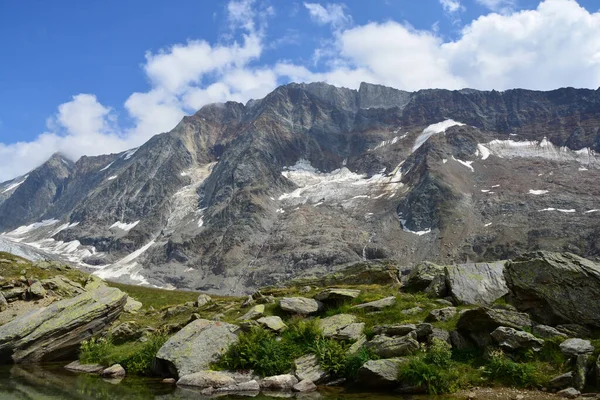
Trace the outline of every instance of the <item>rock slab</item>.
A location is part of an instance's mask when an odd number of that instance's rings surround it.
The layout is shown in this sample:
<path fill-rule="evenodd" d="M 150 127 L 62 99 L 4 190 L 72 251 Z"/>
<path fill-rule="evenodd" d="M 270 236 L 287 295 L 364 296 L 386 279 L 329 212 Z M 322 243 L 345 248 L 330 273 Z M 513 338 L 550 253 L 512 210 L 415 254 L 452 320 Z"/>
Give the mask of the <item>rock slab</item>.
<path fill-rule="evenodd" d="M 446 287 L 456 304 L 463 304 L 485 306 L 491 305 L 498 299 L 504 296 L 508 293 L 508 288 L 504 276 L 504 271 L 505 261 L 490 263 L 469 263 L 451 266 L 446 267 Z"/>

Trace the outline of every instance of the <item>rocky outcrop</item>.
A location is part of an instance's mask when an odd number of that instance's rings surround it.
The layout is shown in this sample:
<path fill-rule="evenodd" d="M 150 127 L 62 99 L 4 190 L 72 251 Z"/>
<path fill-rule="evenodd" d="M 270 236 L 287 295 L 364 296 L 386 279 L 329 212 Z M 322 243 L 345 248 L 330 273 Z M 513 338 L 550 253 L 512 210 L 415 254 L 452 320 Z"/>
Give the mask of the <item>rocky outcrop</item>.
<path fill-rule="evenodd" d="M 585 340 L 577 338 L 573 338 L 563 341 L 559 346 L 561 351 L 567 356 L 572 357 L 576 357 L 580 355 L 591 354 L 594 352 L 594 347 L 589 340 Z"/>
<path fill-rule="evenodd" d="M 127 300 L 127 295 L 116 288 L 101 287 L 70 299 L 60 301 L 39 309 L 35 310 L 0 327 L 0 362 L 30 363 L 63 359 L 67 357 L 74 357 L 81 342 L 104 330 L 111 323 L 119 317 Z"/>
<path fill-rule="evenodd" d="M 218 360 L 231 344 L 237 341 L 237 332 L 239 328 L 235 325 L 222 322 L 199 319 L 190 323 L 170 338 L 159 350 L 156 356 L 156 372 L 161 375 L 168 375 L 180 377 L 209 369 L 210 364 Z"/>
<path fill-rule="evenodd" d="M 528 314 L 499 309 L 483 308 L 478 308 L 464 311 L 461 315 L 457 323 L 457 330 L 464 336 L 473 340 L 478 345 L 483 347 L 491 343 L 491 339 L 490 334 L 499 327 L 503 326 L 513 328 L 519 330 L 530 329 L 533 324 Z"/>
<path fill-rule="evenodd" d="M 437 277 L 445 278 L 445 272 L 444 267 L 430 262 L 424 262 L 415 266 L 407 277 L 404 283 L 403 288 L 408 291 L 425 291 Z"/>
<path fill-rule="evenodd" d="M 529 313 L 539 322 L 549 325 L 554 325 L 562 323 L 574 323 L 600 327 L 600 304 L 596 299 L 600 298 L 600 266 L 593 262 L 569 253 L 561 253 L 538 252 L 516 258 L 507 264 L 505 272 L 506 281 L 511 293 L 513 303 L 518 309 Z"/>
<path fill-rule="evenodd" d="M 492 304 L 498 299 L 506 295 L 508 291 L 504 277 L 504 269 L 505 261 L 490 263 L 472 263 L 449 266 L 445 268 L 446 278 L 446 286 L 449 294 L 454 300 L 456 304 L 463 304 L 484 306 L 488 306 Z"/>

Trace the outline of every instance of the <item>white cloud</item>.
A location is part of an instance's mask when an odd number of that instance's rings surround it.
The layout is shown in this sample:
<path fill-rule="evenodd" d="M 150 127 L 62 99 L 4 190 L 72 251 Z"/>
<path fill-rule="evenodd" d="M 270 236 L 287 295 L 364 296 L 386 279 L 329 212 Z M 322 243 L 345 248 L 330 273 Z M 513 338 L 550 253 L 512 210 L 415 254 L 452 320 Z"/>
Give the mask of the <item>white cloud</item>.
<path fill-rule="evenodd" d="M 304 5 L 313 21 L 319 24 L 324 25 L 330 24 L 333 29 L 338 29 L 352 24 L 352 18 L 345 13 L 345 5 L 336 3 L 327 4 L 324 6 L 318 3 L 306 3 L 305 1 Z"/>
<path fill-rule="evenodd" d="M 439 0 L 445 12 L 450 14 L 454 14 L 460 12 L 464 10 L 464 6 L 461 4 L 460 0 Z"/>
<path fill-rule="evenodd" d="M 514 10 L 517 4 L 517 0 L 475 0 L 480 4 L 495 12 L 508 13 Z"/>

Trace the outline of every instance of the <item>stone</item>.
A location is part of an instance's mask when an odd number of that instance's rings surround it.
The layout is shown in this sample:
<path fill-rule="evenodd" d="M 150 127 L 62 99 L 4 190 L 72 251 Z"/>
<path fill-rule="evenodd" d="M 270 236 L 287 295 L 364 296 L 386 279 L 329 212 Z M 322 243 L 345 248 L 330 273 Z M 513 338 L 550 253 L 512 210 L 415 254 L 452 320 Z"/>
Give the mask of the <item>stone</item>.
<path fill-rule="evenodd" d="M 256 393 L 257 395 L 260 390 L 260 385 L 258 381 L 254 379 L 249 381 L 236 383 L 237 384 L 214 389 L 213 393 L 227 393 L 234 394 L 238 393 L 247 395 L 251 393 L 253 394 Z"/>
<path fill-rule="evenodd" d="M 549 388 L 556 390 L 560 390 L 565 388 L 570 387 L 573 385 L 573 373 L 574 372 L 570 371 L 568 372 L 560 375 L 553 378 L 549 383 Z"/>
<path fill-rule="evenodd" d="M 125 306 L 125 307 L 124 311 L 128 313 L 134 313 L 141 309 L 143 305 L 142 303 L 130 297 L 129 297 Z"/>
<path fill-rule="evenodd" d="M 71 356 L 75 358 L 80 343 L 103 331 L 111 323 L 121 315 L 128 296 L 116 288 L 103 287 L 92 291 L 86 292 L 73 298 L 56 302 L 46 307 L 42 307 L 0 326 L 0 363 L 11 361 L 15 363 L 31 363 L 61 359 Z"/>
<path fill-rule="evenodd" d="M 555 253 L 540 251 L 519 257 L 507 263 L 505 270 L 505 277 L 511 293 L 512 302 L 518 309 L 529 313 L 538 321 L 547 325 L 555 325 L 563 323 L 572 323 L 600 327 L 600 304 L 597 300 L 600 296 L 600 265 L 570 253 Z"/>
<path fill-rule="evenodd" d="M 452 306 L 454 305 L 451 301 L 443 299 L 439 299 L 435 302 L 441 305 L 448 306 Z"/>
<path fill-rule="evenodd" d="M 61 275 L 56 275 L 58 276 L 40 281 L 45 289 L 52 292 L 53 294 L 64 298 L 68 298 L 76 296 L 85 292 L 83 286 L 78 283 L 74 282 L 67 278 Z"/>
<path fill-rule="evenodd" d="M 186 374 L 180 377 L 176 384 L 179 386 L 187 386 L 199 388 L 220 388 L 229 386 L 233 386 L 237 384 L 234 378 L 232 378 L 229 374 L 219 371 L 203 370 L 194 373 Z"/>
<path fill-rule="evenodd" d="M 571 338 L 590 338 L 593 334 L 590 329 L 584 326 L 576 324 L 561 324 L 556 326 L 556 330 Z"/>
<path fill-rule="evenodd" d="M 437 275 L 427 287 L 424 291 L 429 297 L 434 298 L 445 297 L 448 292 L 446 278 L 444 275 Z"/>
<path fill-rule="evenodd" d="M 195 306 L 198 307 L 202 307 L 207 304 L 211 302 L 212 300 L 211 296 L 210 296 L 206 294 L 200 294 L 197 299 Z"/>
<path fill-rule="evenodd" d="M 413 331 L 417 331 L 417 326 L 414 324 L 393 324 L 389 325 L 378 325 L 373 327 L 373 333 L 377 335 L 381 334 L 389 336 L 404 336 Z"/>
<path fill-rule="evenodd" d="M 246 320 L 253 320 L 263 316 L 265 310 L 265 306 L 263 304 L 259 304 L 254 306 L 247 312 L 242 316 L 237 319 L 242 321 Z"/>
<path fill-rule="evenodd" d="M 365 303 L 351 307 L 354 309 L 364 309 L 368 311 L 379 311 L 385 308 L 392 306 L 396 304 L 396 296 L 390 296 L 376 301 Z"/>
<path fill-rule="evenodd" d="M 545 325 L 537 325 L 532 328 L 532 333 L 536 336 L 544 339 L 556 337 L 561 337 L 568 338 L 566 337 L 568 336 L 563 333 L 552 327 Z"/>
<path fill-rule="evenodd" d="M 173 378 L 165 378 L 160 382 L 167 384 L 176 384 L 177 380 Z"/>
<path fill-rule="evenodd" d="M 383 358 L 403 357 L 415 353 L 419 348 L 419 343 L 411 334 L 400 337 L 390 337 L 383 335 L 376 335 L 375 337 L 365 344 L 365 347 L 371 349 L 379 356 Z"/>
<path fill-rule="evenodd" d="M 294 360 L 295 371 L 295 375 L 300 381 L 307 380 L 317 383 L 323 382 L 325 380 L 329 377 L 329 373 L 328 373 L 320 367 L 319 362 L 315 354 L 309 354 Z"/>
<path fill-rule="evenodd" d="M 110 335 L 114 344 L 120 344 L 138 339 L 143 333 L 135 322 L 131 321 L 127 321 L 122 323 L 115 326 L 110 329 Z"/>
<path fill-rule="evenodd" d="M 360 290 L 339 288 L 328 288 L 314 296 L 314 299 L 323 302 L 342 302 L 352 300 L 360 295 Z"/>
<path fill-rule="evenodd" d="M 280 301 L 280 306 L 282 310 L 295 314 L 304 315 L 308 315 L 316 313 L 321 310 L 323 306 L 321 302 L 312 299 L 301 297 L 292 297 L 288 298 L 282 298 Z"/>
<path fill-rule="evenodd" d="M 424 310 L 423 308 L 416 306 L 418 307 L 415 307 L 407 309 L 401 311 L 402 314 L 407 315 L 414 315 L 422 313 Z"/>
<path fill-rule="evenodd" d="M 588 362 L 591 358 L 591 355 L 587 354 L 579 354 L 576 358 L 573 379 L 573 387 L 582 392 L 586 384 L 586 378 L 588 374 Z"/>
<path fill-rule="evenodd" d="M 448 321 L 454 317 L 457 313 L 457 309 L 454 307 L 447 307 L 445 308 L 432 310 L 426 318 L 425 321 L 432 322 L 444 322 Z"/>
<path fill-rule="evenodd" d="M 399 384 L 399 369 L 401 364 L 407 362 L 407 359 L 395 358 L 390 359 L 370 360 L 358 369 L 357 380 L 357 384 L 364 387 L 381 388 L 394 387 Z"/>
<path fill-rule="evenodd" d="M 466 350 L 472 347 L 473 347 L 465 337 L 457 331 L 451 331 L 450 334 L 450 343 L 454 349 L 459 350 Z"/>
<path fill-rule="evenodd" d="M 279 316 L 269 316 L 267 317 L 263 317 L 257 320 L 258 323 L 276 332 L 280 332 L 287 328 L 287 326 Z"/>
<path fill-rule="evenodd" d="M 500 326 L 509 327 L 520 330 L 531 328 L 532 324 L 530 317 L 526 314 L 513 311 L 481 307 L 479 308 L 467 310 L 461 313 L 457 325 L 457 330 L 464 336 L 473 340 L 478 346 L 482 347 L 491 344 L 491 338 L 490 333 Z"/>
<path fill-rule="evenodd" d="M 219 359 L 231 344 L 236 343 L 238 339 L 237 334 L 238 326 L 218 321 L 211 321 L 204 319 L 199 319 L 190 323 L 170 338 L 159 350 L 156 356 L 156 372 L 160 375 L 182 376 L 209 369 L 211 364 Z"/>
<path fill-rule="evenodd" d="M 574 399 L 578 397 L 581 393 L 577 389 L 570 387 L 571 388 L 564 389 L 556 393 L 560 397 L 561 397 L 569 399 Z"/>
<path fill-rule="evenodd" d="M 64 368 L 70 371 L 75 372 L 79 372 L 93 374 L 98 374 L 102 372 L 105 368 L 105 366 L 98 364 L 82 364 L 78 361 L 74 361 L 64 366 Z"/>
<path fill-rule="evenodd" d="M 491 334 L 492 339 L 503 349 L 507 351 L 528 350 L 539 351 L 543 345 L 544 341 L 527 332 L 517 330 L 513 328 L 501 326 L 495 329 Z"/>
<path fill-rule="evenodd" d="M 45 297 L 47 292 L 46 291 L 40 281 L 34 283 L 29 287 L 28 291 L 32 298 L 37 299 L 41 299 Z"/>
<path fill-rule="evenodd" d="M 123 377 L 127 374 L 126 373 L 125 369 L 119 364 L 115 364 L 110 367 L 103 370 L 100 374 L 101 376 L 111 378 L 118 378 Z"/>
<path fill-rule="evenodd" d="M 428 336 L 427 341 L 429 343 L 433 343 L 434 339 L 437 339 L 445 342 L 451 345 L 452 344 L 450 338 L 450 332 L 446 330 L 438 328 L 433 328 L 432 333 Z"/>
<path fill-rule="evenodd" d="M 89 275 L 85 282 L 84 286 L 84 290 L 88 291 L 96 289 L 102 286 L 106 286 L 106 282 L 97 276 L 95 275 Z"/>
<path fill-rule="evenodd" d="M 308 293 L 312 290 L 311 286 L 302 286 L 304 287 L 300 288 L 299 293 L 303 294 L 307 294 Z"/>
<path fill-rule="evenodd" d="M 444 277 L 445 274 L 444 267 L 428 262 L 424 262 L 424 263 L 416 265 L 411 271 L 404 282 L 403 289 L 410 292 L 420 292 L 425 290 L 432 282 L 437 277 Z"/>
<path fill-rule="evenodd" d="M 243 307 L 247 307 L 251 306 L 255 304 L 255 301 L 252 295 L 248 295 L 246 299 L 243 301 L 242 306 Z"/>
<path fill-rule="evenodd" d="M 19 299 L 25 300 L 27 289 L 22 287 L 14 287 L 16 288 L 9 289 L 2 292 L 4 298 L 7 300 L 13 301 Z"/>
<path fill-rule="evenodd" d="M 340 340 L 356 340 L 362 335 L 365 324 L 363 323 L 356 323 L 357 317 L 349 314 L 339 314 L 319 320 L 319 325 L 324 337 L 332 338 Z"/>
<path fill-rule="evenodd" d="M 367 342 L 368 341 L 366 335 L 363 334 L 348 348 L 347 353 L 348 355 L 352 355 L 357 353 L 360 349 L 364 347 L 364 346 Z"/>
<path fill-rule="evenodd" d="M 505 260 L 491 263 L 471 263 L 449 266 L 445 267 L 446 282 L 449 295 L 453 298 L 455 304 L 462 304 L 484 306 L 488 306 L 504 296 L 508 293 L 508 289 L 504 276 L 504 272 Z"/>
<path fill-rule="evenodd" d="M 8 307 L 8 303 L 6 299 L 2 293 L 1 291 L 0 293 L 0 312 L 5 311 Z"/>
<path fill-rule="evenodd" d="M 288 374 L 284 374 L 282 375 L 272 376 L 263 379 L 260 383 L 261 388 L 271 390 L 291 391 L 296 384 L 298 383 L 298 379 L 294 375 Z"/>
<path fill-rule="evenodd" d="M 184 305 L 176 305 L 178 306 L 174 306 L 170 307 L 163 311 L 162 316 L 163 319 L 168 319 L 183 313 L 189 310 L 189 308 Z"/>
<path fill-rule="evenodd" d="M 426 341 L 433 332 L 433 325 L 429 323 L 422 323 L 417 325 L 416 326 L 416 330 L 417 340 L 422 341 Z"/>
<path fill-rule="evenodd" d="M 305 379 L 293 386 L 293 391 L 298 392 L 304 392 L 304 393 L 308 392 L 312 392 L 317 390 L 317 387 L 312 381 Z"/>
<path fill-rule="evenodd" d="M 582 354 L 592 354 L 594 351 L 594 347 L 589 340 L 585 340 L 577 338 L 571 338 L 573 339 L 568 339 L 562 342 L 559 346 L 563 354 L 570 357 L 575 357 Z"/>

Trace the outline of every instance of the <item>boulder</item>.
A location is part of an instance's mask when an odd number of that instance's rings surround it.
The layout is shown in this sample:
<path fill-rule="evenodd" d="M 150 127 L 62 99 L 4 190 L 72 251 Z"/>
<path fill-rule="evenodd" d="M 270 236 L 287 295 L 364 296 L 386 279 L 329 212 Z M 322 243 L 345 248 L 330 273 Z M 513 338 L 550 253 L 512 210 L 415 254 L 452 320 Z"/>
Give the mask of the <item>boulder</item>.
<path fill-rule="evenodd" d="M 430 322 L 444 322 L 448 321 L 454 317 L 457 313 L 457 309 L 454 307 L 447 307 L 445 308 L 432 310 L 426 318 L 425 321 Z"/>
<path fill-rule="evenodd" d="M 276 332 L 280 332 L 287 328 L 287 326 L 279 316 L 270 316 L 268 317 L 263 317 L 257 320 L 258 323 Z"/>
<path fill-rule="evenodd" d="M 298 383 L 298 379 L 294 375 L 288 374 L 283 374 L 285 375 L 280 375 L 268 377 L 263 379 L 260 383 L 262 389 L 274 390 L 291 391 L 296 384 Z"/>
<path fill-rule="evenodd" d="M 446 278 L 446 284 L 449 295 L 453 298 L 455 304 L 464 304 L 484 306 L 488 306 L 494 303 L 498 299 L 506 295 L 508 291 L 504 276 L 504 271 L 505 261 L 490 263 L 471 263 L 449 266 L 445 268 Z"/>
<path fill-rule="evenodd" d="M 563 333 L 552 327 L 545 325 L 537 325 L 532 328 L 532 333 L 536 336 L 544 339 L 556 337 L 561 337 L 568 338 L 566 337 L 568 336 Z"/>
<path fill-rule="evenodd" d="M 237 384 L 218 388 L 213 388 L 213 393 L 228 393 L 237 394 L 235 393 L 244 394 L 253 397 L 254 395 L 259 393 L 260 389 L 260 384 L 254 379 L 249 381 L 236 383 Z"/>
<path fill-rule="evenodd" d="M 138 339 L 143 333 L 135 322 L 131 321 L 127 321 L 122 323 L 115 326 L 110 329 L 110 335 L 112 339 L 113 343 L 118 344 L 125 343 L 125 342 Z"/>
<path fill-rule="evenodd" d="M 575 366 L 573 378 L 573 387 L 582 392 L 586 384 L 586 378 L 588 374 L 588 365 L 592 355 L 586 354 L 579 354 L 576 358 L 575 362 Z"/>
<path fill-rule="evenodd" d="M 562 324 L 556 326 L 556 330 L 571 338 L 589 338 L 593 335 L 592 331 L 584 326 L 577 324 Z"/>
<path fill-rule="evenodd" d="M 444 275 L 439 275 L 434 278 L 424 291 L 429 297 L 433 298 L 446 297 L 448 292 L 447 286 L 446 279 Z"/>
<path fill-rule="evenodd" d="M 407 359 L 397 358 L 390 358 L 392 359 L 369 360 L 358 370 L 357 379 L 357 383 L 363 387 L 380 388 L 393 387 L 398 385 L 399 381 L 399 369 L 401 364 L 407 362 Z"/>
<path fill-rule="evenodd" d="M 411 271 L 404 282 L 403 289 L 407 291 L 418 292 L 425 291 L 434 280 L 437 277 L 444 277 L 445 272 L 444 267 L 428 262 L 424 262 L 424 263 L 416 265 Z"/>
<path fill-rule="evenodd" d="M 85 282 L 84 286 L 84 290 L 88 291 L 96 289 L 102 286 L 106 286 L 106 282 L 97 276 L 95 275 L 89 275 Z"/>
<path fill-rule="evenodd" d="M 294 360 L 295 371 L 295 375 L 300 381 L 307 380 L 316 383 L 322 382 L 328 378 L 329 374 L 320 367 L 319 362 L 317 358 L 314 354 L 309 354 Z"/>
<path fill-rule="evenodd" d="M 282 310 L 295 314 L 304 315 L 308 315 L 316 313 L 321 310 L 323 306 L 321 302 L 312 299 L 301 297 L 293 297 L 289 298 L 282 298 L 280 301 L 280 306 Z"/>
<path fill-rule="evenodd" d="M 416 330 L 417 340 L 420 341 L 424 341 L 428 340 L 431 334 L 433 334 L 434 329 L 432 324 L 428 323 L 423 323 L 416 325 Z"/>
<path fill-rule="evenodd" d="M 303 380 L 293 386 L 293 391 L 298 392 L 304 392 L 302 393 L 312 392 L 317 390 L 317 387 L 312 381 L 308 380 Z"/>
<path fill-rule="evenodd" d="M 199 319 L 190 323 L 170 338 L 159 350 L 156 356 L 155 366 L 159 375 L 168 375 L 180 377 L 200 371 L 208 370 L 212 362 L 216 362 L 232 343 L 237 342 L 238 338 L 236 334 L 238 326 L 222 322 Z"/>
<path fill-rule="evenodd" d="M 357 340 L 362 335 L 365 324 L 356 322 L 357 318 L 356 316 L 348 314 L 340 314 L 321 319 L 319 323 L 320 328 L 324 337 L 332 338 L 340 340 Z"/>
<path fill-rule="evenodd" d="M 407 309 L 401 311 L 402 314 L 407 315 L 415 315 L 423 312 L 424 310 L 423 308 L 416 306 L 418 307 L 415 307 Z"/>
<path fill-rule="evenodd" d="M 75 356 L 81 342 L 104 330 L 108 325 L 118 318 L 122 312 L 128 296 L 116 288 L 101 287 L 95 290 L 87 292 L 73 298 L 56 302 L 46 307 L 36 309 L 0 327 L 0 363 L 11 361 L 17 363 L 49 361 L 63 359 L 68 356 Z"/>
<path fill-rule="evenodd" d="M 404 336 L 408 334 L 413 331 L 417 330 L 417 326 L 414 324 L 392 324 L 390 325 L 378 325 L 373 327 L 373 333 L 377 335 L 381 334 L 389 336 Z"/>
<path fill-rule="evenodd" d="M 522 350 L 528 350 L 539 351 L 543 345 L 544 341 L 527 332 L 517 330 L 513 328 L 501 326 L 495 329 L 491 334 L 492 339 L 503 349 L 509 351 Z"/>
<path fill-rule="evenodd" d="M 0 312 L 5 311 L 8 307 L 8 303 L 1 291 L 0 293 Z"/>
<path fill-rule="evenodd" d="M 61 275 L 56 275 L 58 276 L 40 281 L 45 289 L 50 291 L 54 294 L 61 297 L 72 297 L 76 296 L 85 292 L 83 286 L 76 282 L 74 282 L 67 278 Z"/>
<path fill-rule="evenodd" d="M 360 290 L 339 288 L 328 288 L 314 296 L 315 299 L 322 302 L 331 302 L 335 303 L 338 302 L 342 302 L 351 300 L 355 298 L 360 294 Z"/>
<path fill-rule="evenodd" d="M 450 332 L 446 330 L 438 328 L 433 328 L 432 333 L 428 336 L 427 341 L 429 343 L 433 343 L 434 339 L 437 339 L 445 342 L 451 345 L 452 344 L 450 338 Z"/>
<path fill-rule="evenodd" d="M 366 335 L 363 334 L 348 348 L 347 353 L 348 355 L 352 355 L 357 353 L 360 349 L 364 347 L 364 346 L 367 342 L 368 341 Z"/>
<path fill-rule="evenodd" d="M 27 292 L 27 289 L 23 287 L 14 287 L 9 289 L 2 292 L 4 298 L 7 300 L 13 301 L 19 299 L 25 300 Z"/>
<path fill-rule="evenodd" d="M 457 331 L 451 331 L 450 334 L 450 343 L 453 348 L 457 350 L 464 350 L 474 347 L 469 342 L 462 334 Z"/>
<path fill-rule="evenodd" d="M 591 354 L 595 351 L 594 347 L 589 340 L 585 340 L 577 338 L 572 338 L 564 341 L 559 345 L 561 352 L 567 356 L 571 357 L 575 357 L 582 354 Z"/>
<path fill-rule="evenodd" d="M 537 320 L 547 325 L 556 325 L 562 323 L 574 323 L 600 327 L 600 304 L 597 300 L 600 296 L 600 266 L 593 262 L 569 253 L 553 253 L 540 251 L 523 256 L 507 263 L 505 270 L 505 276 L 514 304 L 518 309 L 529 313 Z"/>
<path fill-rule="evenodd" d="M 120 378 L 125 376 L 126 372 L 124 368 L 119 364 L 115 364 L 110 367 L 103 370 L 100 374 L 101 376 L 111 378 Z"/>
<path fill-rule="evenodd" d="M 561 397 L 569 399 L 574 399 L 578 397 L 582 393 L 576 389 L 572 387 L 566 389 L 564 389 L 556 393 L 560 397 Z"/>
<path fill-rule="evenodd" d="M 556 390 L 560 390 L 565 388 L 570 387 L 573 385 L 573 373 L 574 372 L 570 371 L 568 372 L 560 375 L 553 378 L 549 383 L 549 388 Z"/>
<path fill-rule="evenodd" d="M 38 282 L 34 282 L 29 288 L 28 291 L 31 297 L 35 299 L 41 299 L 45 297 L 47 292 L 46 291 L 43 286 L 41 282 L 37 281 Z"/>
<path fill-rule="evenodd" d="M 485 308 L 484 307 L 463 311 L 457 323 L 457 330 L 466 337 L 471 339 L 478 345 L 482 347 L 490 344 L 491 340 L 490 333 L 500 326 L 508 327 L 520 330 L 532 327 L 532 323 L 530 317 L 526 314 L 508 310 Z"/>
<path fill-rule="evenodd" d="M 98 374 L 102 372 L 105 368 L 105 366 L 98 364 L 82 364 L 78 361 L 73 361 L 65 366 L 64 368 L 70 371 L 75 372 L 79 372 L 93 374 Z"/>
<path fill-rule="evenodd" d="M 400 337 L 390 337 L 383 335 L 377 335 L 371 340 L 365 344 L 365 347 L 371 349 L 379 356 L 384 358 L 401 357 L 410 355 L 416 352 L 419 348 L 419 342 L 415 339 L 416 335 L 414 333 Z"/>
<path fill-rule="evenodd" d="M 396 304 L 396 296 L 390 296 L 379 300 L 361 304 L 351 307 L 354 309 L 364 309 L 368 311 L 379 311 L 385 308 L 392 306 Z"/>
<path fill-rule="evenodd" d="M 242 316 L 237 319 L 242 321 L 246 320 L 251 320 L 259 318 L 263 316 L 265 310 L 265 306 L 261 304 L 253 306 L 253 307 L 247 312 Z"/>
<path fill-rule="evenodd" d="M 233 377 L 226 373 L 219 371 L 204 370 L 193 373 L 183 375 L 177 382 L 177 386 L 187 386 L 199 388 L 219 388 L 231 386 L 235 386 L 237 383 Z"/>
<path fill-rule="evenodd" d="M 128 313 L 134 313 L 141 309 L 143 305 L 142 303 L 130 297 L 129 297 L 125 306 L 124 311 Z"/>
<path fill-rule="evenodd" d="M 197 299 L 195 306 L 197 307 L 201 307 L 211 302 L 212 300 L 212 299 L 209 295 L 205 294 L 200 294 Z"/>

